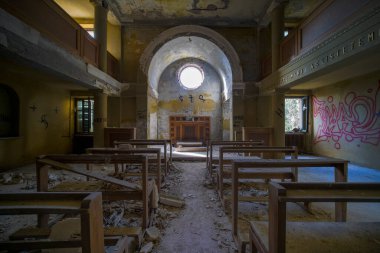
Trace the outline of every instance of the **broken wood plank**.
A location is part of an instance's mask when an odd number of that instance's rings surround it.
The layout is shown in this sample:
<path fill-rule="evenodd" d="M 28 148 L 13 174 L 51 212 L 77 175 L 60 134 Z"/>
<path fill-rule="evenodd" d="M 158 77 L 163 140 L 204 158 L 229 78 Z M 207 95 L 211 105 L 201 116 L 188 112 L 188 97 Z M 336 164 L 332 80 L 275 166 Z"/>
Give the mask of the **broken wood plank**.
<path fill-rule="evenodd" d="M 160 195 L 159 202 L 160 203 L 164 205 L 175 207 L 183 207 L 185 204 L 186 203 L 182 200 L 173 196 L 164 195 Z"/>
<path fill-rule="evenodd" d="M 72 166 L 58 162 L 46 159 L 42 159 L 38 162 L 42 163 L 61 169 L 67 170 L 75 173 L 93 178 L 121 186 L 131 189 L 136 190 L 142 190 L 141 186 L 125 181 L 117 179 L 112 177 L 89 171 L 76 168 L 73 168 Z"/>

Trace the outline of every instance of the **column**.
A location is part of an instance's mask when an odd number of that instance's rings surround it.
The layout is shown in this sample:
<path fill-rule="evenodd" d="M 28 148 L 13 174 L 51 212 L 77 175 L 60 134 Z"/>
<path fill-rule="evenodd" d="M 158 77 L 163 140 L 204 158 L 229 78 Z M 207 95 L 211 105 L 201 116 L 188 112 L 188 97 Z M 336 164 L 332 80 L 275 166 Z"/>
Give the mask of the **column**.
<path fill-rule="evenodd" d="M 94 92 L 94 122 L 93 120 L 94 128 L 94 147 L 104 147 L 104 128 L 107 127 L 107 95 L 100 90 Z"/>
<path fill-rule="evenodd" d="M 280 3 L 272 10 L 271 15 L 271 37 L 272 59 L 272 73 L 274 73 L 280 66 L 280 43 L 283 36 L 284 26 L 284 4 Z"/>
<path fill-rule="evenodd" d="M 222 125 L 223 131 L 222 129 L 223 137 L 222 135 L 223 140 L 233 140 L 233 119 L 232 121 L 233 115 L 232 116 L 233 112 L 232 104 L 233 106 L 232 98 L 233 100 L 233 96 L 231 93 L 231 97 L 227 100 L 222 103 Z"/>
<path fill-rule="evenodd" d="M 120 65 L 120 78 L 122 81 L 123 83 L 126 79 L 127 80 L 126 72 L 127 66 L 126 60 L 127 58 L 126 54 L 127 52 L 126 48 L 127 44 L 127 35 L 126 37 L 127 27 L 124 25 L 122 25 L 121 28 L 121 37 L 120 35 L 121 41 L 121 57 L 119 67 Z"/>
<path fill-rule="evenodd" d="M 276 91 L 276 92 L 272 97 L 273 122 L 274 133 L 273 138 L 273 146 L 285 146 L 285 97 L 283 92 L 281 91 Z"/>
<path fill-rule="evenodd" d="M 91 0 L 95 7 L 95 13 L 94 34 L 95 38 L 99 44 L 99 69 L 103 71 L 103 72 L 107 72 L 107 21 L 108 5 L 107 1 L 103 0 Z"/>

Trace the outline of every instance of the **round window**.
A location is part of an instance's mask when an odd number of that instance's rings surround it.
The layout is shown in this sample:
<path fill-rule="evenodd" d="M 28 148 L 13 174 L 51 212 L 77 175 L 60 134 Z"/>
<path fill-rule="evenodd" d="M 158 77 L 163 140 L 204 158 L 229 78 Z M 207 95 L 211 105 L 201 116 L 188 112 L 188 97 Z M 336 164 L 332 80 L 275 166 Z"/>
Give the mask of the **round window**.
<path fill-rule="evenodd" d="M 201 86 L 204 80 L 204 75 L 202 70 L 199 66 L 195 65 L 191 64 L 193 65 L 186 65 L 180 69 L 179 74 L 179 80 L 182 85 L 187 89 L 195 89 Z"/>

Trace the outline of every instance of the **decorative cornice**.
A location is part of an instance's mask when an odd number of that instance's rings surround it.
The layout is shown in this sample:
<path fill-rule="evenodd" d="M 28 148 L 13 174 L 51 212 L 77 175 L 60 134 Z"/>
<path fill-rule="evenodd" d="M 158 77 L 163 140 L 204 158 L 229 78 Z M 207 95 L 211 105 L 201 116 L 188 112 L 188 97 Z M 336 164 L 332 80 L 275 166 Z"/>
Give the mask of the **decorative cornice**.
<path fill-rule="evenodd" d="M 373 17 L 380 13 L 380 6 L 367 14 L 369 15 L 366 15 L 353 22 L 349 25 L 347 26 L 343 29 L 335 33 L 334 33 L 328 38 L 319 44 L 315 46 L 306 52 L 302 54 L 297 56 L 288 63 L 281 68 L 279 69 L 284 69 L 288 67 L 288 65 L 292 65 L 297 63 L 307 57 L 319 50 L 327 46 L 352 30 L 361 24 L 367 21 Z"/>
<path fill-rule="evenodd" d="M 288 87 L 298 81 L 320 70 L 324 69 L 328 66 L 332 66 L 341 61 L 373 47 L 380 43 L 380 23 L 378 18 L 380 11 L 380 5 L 339 31 L 333 34 L 328 38 L 301 55 L 298 56 L 282 67 L 277 71 L 279 74 L 279 83 L 278 87 Z"/>

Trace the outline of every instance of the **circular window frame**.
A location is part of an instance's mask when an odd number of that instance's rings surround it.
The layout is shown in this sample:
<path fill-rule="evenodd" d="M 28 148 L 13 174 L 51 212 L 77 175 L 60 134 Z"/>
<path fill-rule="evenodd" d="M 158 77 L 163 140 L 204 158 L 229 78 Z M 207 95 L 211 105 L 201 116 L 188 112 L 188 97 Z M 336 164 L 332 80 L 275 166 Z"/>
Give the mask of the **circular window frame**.
<path fill-rule="evenodd" d="M 204 72 L 202 68 L 202 67 L 197 64 L 191 63 L 190 63 L 183 65 L 178 71 L 177 75 L 177 79 L 179 83 L 181 86 L 182 87 L 187 90 L 194 90 L 202 86 L 205 77 Z M 181 77 L 181 73 L 187 68 L 188 68 L 190 67 L 194 68 L 198 70 L 202 77 L 202 80 L 198 86 L 194 87 L 189 87 L 183 83 L 182 84 Z"/>

